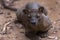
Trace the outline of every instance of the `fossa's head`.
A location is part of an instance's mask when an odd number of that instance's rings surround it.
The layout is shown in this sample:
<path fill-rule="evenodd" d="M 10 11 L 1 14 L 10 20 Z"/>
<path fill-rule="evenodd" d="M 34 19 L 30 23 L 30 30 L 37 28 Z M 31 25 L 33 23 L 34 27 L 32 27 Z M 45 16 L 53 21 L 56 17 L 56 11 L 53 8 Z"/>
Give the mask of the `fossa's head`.
<path fill-rule="evenodd" d="M 31 24 L 36 25 L 37 25 L 40 20 L 41 20 L 42 16 L 42 14 L 47 15 L 44 13 L 45 9 L 45 8 L 37 3 L 29 3 L 25 6 L 25 10 L 24 8 L 23 11 L 25 14 L 26 15 L 27 15 L 28 20 Z"/>

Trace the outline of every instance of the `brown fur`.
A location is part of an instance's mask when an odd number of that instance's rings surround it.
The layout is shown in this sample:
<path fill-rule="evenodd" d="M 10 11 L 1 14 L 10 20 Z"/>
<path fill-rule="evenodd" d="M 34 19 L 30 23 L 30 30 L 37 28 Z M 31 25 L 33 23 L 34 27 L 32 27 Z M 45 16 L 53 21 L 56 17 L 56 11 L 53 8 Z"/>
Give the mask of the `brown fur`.
<path fill-rule="evenodd" d="M 17 18 L 24 26 L 25 27 L 25 32 L 35 31 L 35 32 L 41 31 L 42 32 L 48 31 L 52 26 L 51 20 L 49 19 L 49 17 L 43 13 L 42 13 L 36 10 L 37 12 L 34 11 L 29 13 L 28 11 L 29 9 L 28 10 L 26 8 L 21 10 L 19 9 L 16 14 L 17 15 Z M 34 18 L 37 19 L 38 22 L 37 23 L 36 25 L 31 24 L 31 22 L 30 22 L 31 18 L 28 17 L 28 15 L 32 15 L 30 17 L 32 17 L 33 16 Z M 38 18 L 35 17 L 39 15 L 39 17 Z M 39 14 L 37 15 L 37 14 Z M 34 12 L 34 13 L 33 12 Z M 38 20 L 39 20 L 39 21 Z"/>

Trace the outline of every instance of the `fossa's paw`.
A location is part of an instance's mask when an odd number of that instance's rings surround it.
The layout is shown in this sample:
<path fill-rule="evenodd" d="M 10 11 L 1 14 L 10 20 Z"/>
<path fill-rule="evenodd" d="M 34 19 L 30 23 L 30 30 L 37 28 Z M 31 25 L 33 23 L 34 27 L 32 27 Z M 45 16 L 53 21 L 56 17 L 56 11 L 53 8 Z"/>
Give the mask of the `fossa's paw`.
<path fill-rule="evenodd" d="M 44 38 L 48 36 L 48 32 L 39 32 L 36 34 L 42 38 Z"/>

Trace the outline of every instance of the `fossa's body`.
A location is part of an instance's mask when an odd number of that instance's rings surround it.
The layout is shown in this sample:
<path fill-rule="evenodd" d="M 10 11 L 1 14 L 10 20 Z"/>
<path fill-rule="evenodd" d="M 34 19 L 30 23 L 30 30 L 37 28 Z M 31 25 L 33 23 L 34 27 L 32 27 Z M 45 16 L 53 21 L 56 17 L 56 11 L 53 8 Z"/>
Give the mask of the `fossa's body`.
<path fill-rule="evenodd" d="M 24 7 L 21 11 L 21 9 L 17 10 L 16 16 L 17 14 L 17 19 L 23 24 L 25 28 L 25 32 L 28 33 L 34 31 L 35 33 L 40 32 L 48 32 L 48 31 L 52 26 L 52 24 L 48 16 L 47 17 L 47 12 L 45 8 L 42 6 L 36 3 L 28 3 L 25 7 L 25 9 Z"/>

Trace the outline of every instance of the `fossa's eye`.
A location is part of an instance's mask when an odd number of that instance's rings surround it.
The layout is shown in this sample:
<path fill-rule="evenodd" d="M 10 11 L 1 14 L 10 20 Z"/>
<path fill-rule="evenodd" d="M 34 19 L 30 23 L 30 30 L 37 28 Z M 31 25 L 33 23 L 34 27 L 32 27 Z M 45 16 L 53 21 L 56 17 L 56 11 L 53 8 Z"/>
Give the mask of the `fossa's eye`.
<path fill-rule="evenodd" d="M 31 12 L 31 10 L 28 10 L 28 12 Z"/>
<path fill-rule="evenodd" d="M 31 15 L 28 15 L 28 18 L 31 18 Z"/>

